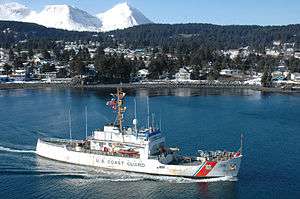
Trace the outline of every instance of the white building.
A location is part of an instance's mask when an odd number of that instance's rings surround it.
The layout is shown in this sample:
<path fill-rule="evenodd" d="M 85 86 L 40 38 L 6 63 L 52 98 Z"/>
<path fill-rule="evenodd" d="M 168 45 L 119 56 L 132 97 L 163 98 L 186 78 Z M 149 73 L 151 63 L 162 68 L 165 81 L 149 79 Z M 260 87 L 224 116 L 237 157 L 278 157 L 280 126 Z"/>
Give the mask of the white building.
<path fill-rule="evenodd" d="M 191 76 L 191 72 L 186 68 L 180 68 L 178 73 L 175 74 L 175 79 L 178 81 L 185 81 L 190 80 Z"/>
<path fill-rule="evenodd" d="M 142 69 L 137 72 L 137 76 L 139 79 L 143 79 L 147 78 L 148 74 L 149 76 L 149 71 L 146 69 Z"/>
<path fill-rule="evenodd" d="M 12 74 L 11 76 L 14 80 L 15 81 L 24 81 L 26 76 L 26 70 L 20 69 L 19 70 L 15 70 Z"/>
<path fill-rule="evenodd" d="M 291 76 L 291 80 L 296 81 L 300 81 L 300 73 L 292 73 Z"/>
<path fill-rule="evenodd" d="M 225 55 L 229 55 L 231 59 L 234 59 L 239 55 L 240 51 L 239 49 L 230 49 L 232 50 L 224 51 L 223 54 Z"/>
<path fill-rule="evenodd" d="M 294 57 L 298 59 L 300 59 L 300 51 L 295 51 L 294 53 Z"/>
<path fill-rule="evenodd" d="M 266 51 L 266 55 L 273 56 L 274 57 L 278 57 L 280 54 L 280 52 L 276 50 L 272 50 L 268 49 Z"/>
<path fill-rule="evenodd" d="M 240 70 L 236 69 L 222 69 L 219 74 L 225 76 L 240 76 L 242 74 Z"/>
<path fill-rule="evenodd" d="M 273 41 L 273 45 L 276 46 L 280 46 L 281 45 L 281 41 Z"/>

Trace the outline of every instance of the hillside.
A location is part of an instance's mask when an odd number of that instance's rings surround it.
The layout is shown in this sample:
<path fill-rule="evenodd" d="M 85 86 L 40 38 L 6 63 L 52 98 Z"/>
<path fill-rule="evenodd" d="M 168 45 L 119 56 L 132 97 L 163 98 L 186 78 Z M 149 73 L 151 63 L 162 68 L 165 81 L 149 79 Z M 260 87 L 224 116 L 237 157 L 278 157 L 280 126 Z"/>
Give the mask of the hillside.
<path fill-rule="evenodd" d="M 0 21 L 0 46 L 7 48 L 14 45 L 19 42 L 25 40 L 30 44 L 35 43 L 37 46 L 43 43 L 46 47 L 48 43 L 55 41 L 61 40 L 70 41 L 77 41 L 79 40 L 84 41 L 88 41 L 94 39 L 94 40 L 103 41 L 104 33 L 83 32 L 69 31 L 58 29 L 51 28 L 47 28 L 43 26 L 31 23 L 18 22 L 8 21 Z"/>
<path fill-rule="evenodd" d="M 221 49 L 238 48 L 242 46 L 249 46 L 255 48 L 262 48 L 266 46 L 270 46 L 275 40 L 280 40 L 284 42 L 295 42 L 299 49 L 300 37 L 300 25 L 274 26 L 258 26 L 236 25 L 225 26 L 208 24 L 177 24 L 173 25 L 163 24 L 148 24 L 111 32 L 116 38 L 135 47 L 152 46 L 165 46 L 169 48 L 179 48 L 188 45 L 197 47 L 202 46 Z"/>
<path fill-rule="evenodd" d="M 214 49 L 227 49 L 238 48 L 244 46 L 249 46 L 255 49 L 264 49 L 264 47 L 271 46 L 274 41 L 279 40 L 285 43 L 295 43 L 295 47 L 299 49 L 300 39 L 300 25 L 274 26 L 224 26 L 208 24 L 178 24 L 174 25 L 162 24 L 151 24 L 136 26 L 131 28 L 103 33 L 84 32 L 68 31 L 44 27 L 36 24 L 19 22 L 5 21 L 0 21 L 0 46 L 6 47 L 12 45 L 17 42 L 25 39 L 30 40 L 43 40 L 47 41 L 66 40 L 72 41 L 79 40 L 87 41 L 94 40 L 106 42 L 106 45 L 115 45 L 115 42 L 126 44 L 129 47 L 135 48 L 152 47 L 160 47 L 164 48 L 168 51 L 176 50 L 183 51 L 188 51 L 202 47 Z M 110 37 L 114 35 L 113 39 Z"/>

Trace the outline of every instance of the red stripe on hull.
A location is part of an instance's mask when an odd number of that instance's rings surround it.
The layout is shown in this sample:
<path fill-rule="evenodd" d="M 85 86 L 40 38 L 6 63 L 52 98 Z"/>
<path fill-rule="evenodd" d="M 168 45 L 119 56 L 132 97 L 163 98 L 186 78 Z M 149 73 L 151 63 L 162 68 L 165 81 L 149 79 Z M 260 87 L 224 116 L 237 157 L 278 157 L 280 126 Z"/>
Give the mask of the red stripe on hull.
<path fill-rule="evenodd" d="M 218 162 L 206 162 L 205 164 L 196 175 L 197 177 L 201 177 L 205 176 L 214 168 L 217 163 Z"/>

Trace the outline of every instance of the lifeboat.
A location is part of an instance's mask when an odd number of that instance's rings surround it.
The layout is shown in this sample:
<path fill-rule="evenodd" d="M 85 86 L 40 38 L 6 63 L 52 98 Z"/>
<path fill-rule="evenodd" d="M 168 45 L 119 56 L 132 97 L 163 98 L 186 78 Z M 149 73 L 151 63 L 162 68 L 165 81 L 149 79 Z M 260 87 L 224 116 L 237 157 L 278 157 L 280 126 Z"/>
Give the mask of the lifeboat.
<path fill-rule="evenodd" d="M 120 154 L 132 156 L 140 154 L 139 153 L 139 152 L 132 149 L 124 150 L 125 149 L 121 149 L 117 152 Z"/>

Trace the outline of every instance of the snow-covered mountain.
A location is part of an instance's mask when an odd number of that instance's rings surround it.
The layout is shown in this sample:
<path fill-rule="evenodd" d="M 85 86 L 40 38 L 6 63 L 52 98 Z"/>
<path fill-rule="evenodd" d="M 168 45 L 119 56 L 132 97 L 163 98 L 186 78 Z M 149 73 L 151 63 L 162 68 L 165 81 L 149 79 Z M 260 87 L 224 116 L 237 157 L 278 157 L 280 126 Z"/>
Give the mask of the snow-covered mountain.
<path fill-rule="evenodd" d="M 0 20 L 16 21 L 20 21 L 21 20 L 25 17 L 31 14 L 31 10 L 25 6 L 18 3 L 8 3 L 6 4 L 0 5 Z"/>
<path fill-rule="evenodd" d="M 118 29 L 122 29 L 138 25 L 144 24 L 153 23 L 148 19 L 137 9 L 132 7 L 126 2 L 127 3 L 122 3 L 118 4 L 111 9 L 103 13 L 98 14 L 97 17 L 102 21 L 102 25 L 101 30 L 104 31 L 109 31 Z"/>
<path fill-rule="evenodd" d="M 74 7 L 66 5 L 49 5 L 44 8 L 40 13 L 33 12 L 28 16 L 25 17 L 23 21 L 32 22 L 49 27 L 68 30 L 85 31 L 98 31 L 101 26 L 101 22 L 98 18 L 91 15 L 84 11 Z"/>
<path fill-rule="evenodd" d="M 36 23 L 44 26 L 49 27 L 68 30 L 81 31 L 108 31 L 118 29 L 122 29 L 134 26 L 149 23 L 153 23 L 143 15 L 140 11 L 135 8 L 131 7 L 128 3 L 122 3 L 118 4 L 111 9 L 103 13 L 98 14 L 94 16 L 84 11 L 74 7 L 67 5 L 47 5 L 42 11 L 38 12 L 31 10 L 25 6 L 18 3 L 10 3 L 6 4 L 0 5 L 0 20 L 18 21 Z"/>

